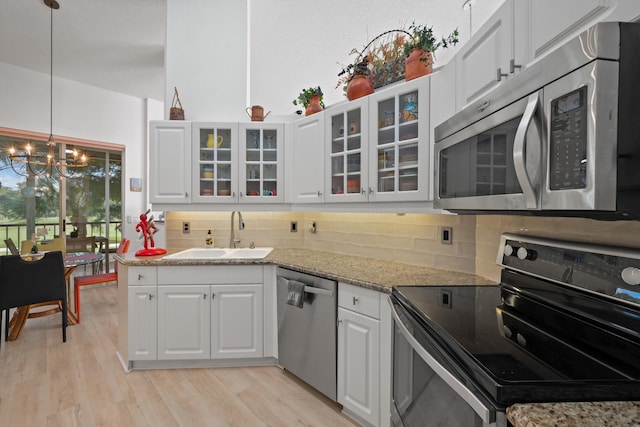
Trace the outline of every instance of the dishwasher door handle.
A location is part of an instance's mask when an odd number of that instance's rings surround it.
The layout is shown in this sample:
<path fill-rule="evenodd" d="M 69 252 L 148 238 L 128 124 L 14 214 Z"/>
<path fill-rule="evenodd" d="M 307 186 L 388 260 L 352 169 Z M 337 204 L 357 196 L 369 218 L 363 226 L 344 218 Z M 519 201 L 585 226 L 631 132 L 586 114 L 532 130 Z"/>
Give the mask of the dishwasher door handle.
<path fill-rule="evenodd" d="M 319 295 L 332 297 L 333 295 L 333 291 L 324 289 L 322 288 L 307 286 L 304 287 L 304 292 Z"/>

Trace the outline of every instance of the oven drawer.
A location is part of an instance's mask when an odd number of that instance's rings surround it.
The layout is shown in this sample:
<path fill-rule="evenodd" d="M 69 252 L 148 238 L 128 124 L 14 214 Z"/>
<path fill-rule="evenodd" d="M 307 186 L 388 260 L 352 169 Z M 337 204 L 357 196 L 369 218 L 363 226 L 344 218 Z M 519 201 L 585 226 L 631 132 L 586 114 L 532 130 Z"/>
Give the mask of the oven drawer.
<path fill-rule="evenodd" d="M 380 292 L 356 286 L 343 283 L 339 283 L 338 302 L 338 306 L 376 319 L 380 319 Z"/>

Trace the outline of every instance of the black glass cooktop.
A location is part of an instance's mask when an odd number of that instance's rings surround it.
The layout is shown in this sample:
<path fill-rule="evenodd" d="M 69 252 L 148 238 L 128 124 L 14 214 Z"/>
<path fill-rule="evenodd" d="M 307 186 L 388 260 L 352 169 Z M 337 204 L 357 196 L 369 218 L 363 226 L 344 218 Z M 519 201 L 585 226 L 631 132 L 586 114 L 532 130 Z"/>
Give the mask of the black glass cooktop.
<path fill-rule="evenodd" d="M 563 304 L 575 297 L 570 290 L 527 277 L 545 290 L 545 298 L 530 297 L 518 287 L 504 283 L 499 286 L 454 286 L 394 287 L 391 299 L 403 307 L 421 331 L 416 338 L 432 341 L 427 347 L 437 347 L 448 366 L 452 363 L 459 367 L 459 376 L 471 381 L 500 406 L 521 402 L 619 400 L 640 400 L 640 369 L 637 362 L 640 358 L 640 346 L 633 333 L 616 327 L 606 331 L 601 324 L 592 325 L 587 317 L 588 311 L 564 312 L 560 304 L 548 303 L 555 299 Z M 639 318 L 628 320 L 626 326 L 632 327 Z M 580 306 L 589 303 L 575 302 Z M 596 312 L 602 308 L 591 308 Z M 521 274 L 504 271 L 508 274 Z"/>

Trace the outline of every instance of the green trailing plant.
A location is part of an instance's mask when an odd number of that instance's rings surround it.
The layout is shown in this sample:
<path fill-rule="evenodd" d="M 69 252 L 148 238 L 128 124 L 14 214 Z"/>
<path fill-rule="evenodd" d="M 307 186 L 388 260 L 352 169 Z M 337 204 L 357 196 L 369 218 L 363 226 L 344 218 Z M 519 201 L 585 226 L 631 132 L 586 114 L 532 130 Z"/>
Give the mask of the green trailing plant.
<path fill-rule="evenodd" d="M 325 107 L 323 100 L 323 93 L 320 86 L 314 88 L 312 87 L 303 90 L 298 96 L 298 98 L 293 100 L 293 105 L 297 106 L 300 105 L 304 106 L 305 108 L 309 106 L 310 100 L 313 96 L 320 96 L 320 103 L 323 108 Z"/>
<path fill-rule="evenodd" d="M 404 42 L 404 52 L 407 57 L 413 49 L 417 48 L 425 51 L 429 51 L 434 58 L 437 48 L 447 48 L 451 45 L 457 44 L 459 40 L 458 38 L 459 34 L 457 28 L 447 36 L 444 36 L 439 39 L 434 35 L 432 26 L 422 25 L 418 25 L 414 22 L 408 27 L 408 31 L 412 36 Z M 426 59 L 422 57 L 421 61 L 426 61 Z"/>

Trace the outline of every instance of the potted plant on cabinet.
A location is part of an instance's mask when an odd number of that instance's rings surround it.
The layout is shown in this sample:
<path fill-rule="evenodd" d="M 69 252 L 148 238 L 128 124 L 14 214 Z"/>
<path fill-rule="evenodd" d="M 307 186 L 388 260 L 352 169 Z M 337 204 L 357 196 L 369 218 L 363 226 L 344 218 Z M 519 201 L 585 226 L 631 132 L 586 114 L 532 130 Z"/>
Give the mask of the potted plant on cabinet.
<path fill-rule="evenodd" d="M 350 101 L 370 94 L 374 92 L 374 88 L 371 81 L 368 56 L 363 58 L 360 54 L 357 60 L 354 64 L 350 64 L 341 71 L 338 75 L 340 78 L 336 87 L 343 85 L 347 97 Z M 357 52 L 355 49 L 351 53 Z"/>
<path fill-rule="evenodd" d="M 323 93 L 320 87 L 318 86 L 314 88 L 310 87 L 302 90 L 302 92 L 298 96 L 298 98 L 293 100 L 293 105 L 301 105 L 305 107 L 305 115 L 307 116 L 323 110 L 324 106 L 323 97 Z"/>
<path fill-rule="evenodd" d="M 433 59 L 435 58 L 435 52 L 439 47 L 446 48 L 459 42 L 458 38 L 459 34 L 457 29 L 447 36 L 442 37 L 438 40 L 434 35 L 432 26 L 422 25 L 416 25 L 414 21 L 408 28 L 411 38 L 404 42 L 404 50 L 407 57 L 405 67 L 406 80 L 408 81 L 428 74 L 432 72 Z"/>

